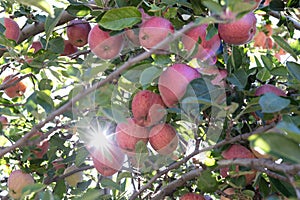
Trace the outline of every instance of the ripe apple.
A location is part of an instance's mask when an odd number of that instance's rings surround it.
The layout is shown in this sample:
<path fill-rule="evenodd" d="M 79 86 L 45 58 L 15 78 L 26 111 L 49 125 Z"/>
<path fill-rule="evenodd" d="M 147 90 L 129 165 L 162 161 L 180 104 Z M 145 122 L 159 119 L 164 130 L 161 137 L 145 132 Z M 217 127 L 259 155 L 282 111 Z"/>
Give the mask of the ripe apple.
<path fill-rule="evenodd" d="M 6 129 L 8 125 L 8 119 L 4 116 L 0 116 L 0 122 L 2 125 L 2 129 Z"/>
<path fill-rule="evenodd" d="M 15 84 L 5 89 L 4 92 L 8 97 L 13 98 L 20 96 L 22 96 L 25 92 L 27 87 L 26 86 L 22 81 L 20 81 Z M 10 76 L 6 76 L 3 81 L 3 84 L 11 84 L 19 79 L 18 77 L 13 75 L 8 75 Z"/>
<path fill-rule="evenodd" d="M 29 185 L 34 184 L 34 180 L 32 176 L 31 175 L 20 170 L 16 170 L 12 172 L 11 173 L 8 178 L 8 182 L 7 183 L 9 191 L 9 196 L 14 199 L 20 199 L 22 195 L 22 191 L 24 187 Z"/>
<path fill-rule="evenodd" d="M 121 51 L 123 47 L 123 39 L 122 35 L 118 35 L 110 36 L 110 32 L 107 32 L 100 29 L 98 25 L 97 25 L 92 28 L 92 29 L 89 34 L 88 39 L 88 43 L 90 48 L 92 52 L 93 53 L 100 58 L 106 60 L 112 59 L 118 56 Z"/>
<path fill-rule="evenodd" d="M 64 40 L 64 50 L 62 54 L 60 55 L 62 56 L 66 56 L 76 53 L 78 50 L 76 46 L 72 45 L 70 41 L 68 40 Z"/>
<path fill-rule="evenodd" d="M 196 27 L 186 32 L 182 38 L 182 42 L 184 46 L 184 47 L 187 51 L 192 52 L 196 45 L 197 45 L 198 50 L 195 56 L 193 57 L 198 58 L 202 61 L 207 61 L 207 60 L 211 62 L 215 61 L 216 53 L 219 48 L 221 44 L 220 38 L 218 34 L 214 35 L 211 39 L 207 40 L 206 39 L 206 35 L 208 24 L 203 24 L 201 25 Z M 200 44 L 197 43 L 199 39 L 200 37 Z"/>
<path fill-rule="evenodd" d="M 191 193 L 187 193 L 180 197 L 180 200 L 205 200 L 204 196 L 203 196 L 199 194 L 193 193 L 189 192 Z"/>
<path fill-rule="evenodd" d="M 179 140 L 175 130 L 174 127 L 169 124 L 164 123 L 162 124 L 158 124 L 151 128 L 149 135 L 149 142 L 155 151 L 157 151 L 159 154 L 166 155 L 170 154 L 175 151 L 178 145 L 178 142 Z"/>
<path fill-rule="evenodd" d="M 253 12 L 249 12 L 249 13 L 245 15 L 241 18 L 229 23 L 220 23 L 218 26 L 218 30 L 220 38 L 223 39 L 224 42 L 228 44 L 236 45 L 240 45 L 245 44 L 251 41 L 256 32 L 256 24 L 257 20 L 254 13 Z"/>
<path fill-rule="evenodd" d="M 20 29 L 18 25 L 13 19 L 9 18 L 4 18 L 4 26 L 6 29 L 4 33 L 4 34 L 7 39 L 9 39 L 13 40 L 17 42 L 19 38 L 21 33 Z M 2 17 L 2 19 L 1 22 L 3 19 Z"/>
<path fill-rule="evenodd" d="M 149 132 L 147 128 L 145 127 L 140 126 L 136 123 L 134 119 L 128 117 L 127 121 L 118 123 L 116 129 L 116 141 L 121 150 L 125 153 L 129 155 L 134 155 L 135 153 L 136 145 L 139 141 L 143 141 L 146 145 L 148 141 Z"/>
<path fill-rule="evenodd" d="M 40 142 L 40 143 L 36 145 L 36 150 L 32 150 L 32 152 L 36 157 L 36 158 L 40 159 L 43 158 L 43 157 L 47 152 L 49 148 L 49 142 L 47 139 Z M 32 135 L 31 139 L 34 140 L 35 140 L 42 136 L 42 133 L 38 131 L 37 133 L 36 131 L 36 133 Z"/>
<path fill-rule="evenodd" d="M 166 114 L 165 106 L 163 101 L 160 95 L 148 90 L 144 90 L 137 92 L 133 98 L 132 103 L 132 112 L 136 123 L 141 126 L 151 126 L 159 122 Z"/>
<path fill-rule="evenodd" d="M 79 19 L 78 20 L 74 20 L 70 21 L 66 30 L 67 34 L 67 36 L 71 44 L 77 47 L 82 47 L 88 43 L 88 36 L 91 29 L 91 28 L 90 24 L 86 21 Z"/>
<path fill-rule="evenodd" d="M 266 93 L 273 93 L 278 96 L 286 96 L 286 93 L 282 90 L 281 89 L 276 87 L 276 86 L 270 84 L 267 84 L 263 85 L 259 87 L 255 90 L 255 96 L 260 96 Z"/>
<path fill-rule="evenodd" d="M 78 172 L 77 172 L 69 176 L 65 177 L 65 181 L 68 182 L 66 183 L 72 187 L 76 187 L 78 183 L 83 181 L 83 173 L 84 172 L 80 171 Z M 66 174 L 73 171 L 79 169 L 75 166 L 77 165 L 75 165 L 74 164 L 70 166 L 65 169 L 64 174 Z"/>
<path fill-rule="evenodd" d="M 43 48 L 41 42 L 39 41 L 34 41 L 30 47 L 29 49 L 33 49 L 35 51 L 32 53 L 35 53 L 39 51 L 39 50 Z M 34 60 L 32 58 L 28 58 L 26 55 L 26 62 L 28 63 L 30 63 Z"/>
<path fill-rule="evenodd" d="M 227 195 L 231 195 L 235 194 L 235 189 L 233 188 L 226 188 L 223 192 Z M 230 200 L 230 199 L 226 197 L 221 195 L 220 200 Z"/>
<path fill-rule="evenodd" d="M 248 149 L 245 147 L 239 144 L 233 144 L 226 150 L 222 152 L 222 154 L 223 158 L 229 160 L 227 159 L 244 158 L 255 158 L 254 154 Z M 250 184 L 255 177 L 256 176 L 256 172 L 254 170 L 253 173 L 247 174 L 245 176 L 246 180 L 246 184 Z M 230 167 L 224 167 L 226 168 L 221 168 L 220 171 L 221 176 L 225 178 L 226 177 L 228 176 L 229 168 Z M 237 172 L 239 171 L 239 167 L 237 165 L 235 171 Z"/>
<path fill-rule="evenodd" d="M 146 20 L 141 24 L 139 34 L 139 39 L 141 46 L 145 48 L 146 49 L 150 49 L 162 41 L 170 34 L 174 33 L 174 28 L 171 22 L 168 20 L 164 18 L 160 17 L 152 17 L 147 20 Z M 168 47 L 164 47 L 160 50 L 164 50 Z"/>
<path fill-rule="evenodd" d="M 200 77 L 200 73 L 195 69 L 185 64 L 174 64 L 166 69 L 160 76 L 158 82 L 158 86 L 160 94 L 166 106 L 171 107 L 175 107 L 178 102 L 184 95 L 186 91 L 187 86 L 192 80 Z"/>
<path fill-rule="evenodd" d="M 117 145 L 109 141 L 106 141 L 104 146 L 99 147 L 95 148 L 88 148 L 89 151 L 91 155 L 94 166 L 99 173 L 104 176 L 111 176 L 116 173 L 120 170 L 124 162 L 125 156 L 124 154 Z"/>

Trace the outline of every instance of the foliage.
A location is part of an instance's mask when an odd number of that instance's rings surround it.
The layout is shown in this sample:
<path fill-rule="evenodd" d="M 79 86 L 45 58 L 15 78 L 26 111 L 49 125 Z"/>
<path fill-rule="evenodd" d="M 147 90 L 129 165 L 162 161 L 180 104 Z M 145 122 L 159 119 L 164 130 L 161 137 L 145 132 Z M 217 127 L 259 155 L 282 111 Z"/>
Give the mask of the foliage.
<path fill-rule="evenodd" d="M 299 90 L 300 86 L 299 13 L 300 2 L 293 0 L 283 1 L 277 0 L 263 1 L 255 11 L 257 19 L 257 34 L 249 44 L 234 46 L 223 43 L 217 52 L 215 63 L 193 59 L 198 49 L 187 52 L 183 47 L 180 34 L 196 25 L 208 23 L 207 40 L 217 34 L 218 23 L 227 23 L 224 12 L 229 9 L 239 18 L 250 11 L 254 3 L 238 0 L 217 1 L 173 0 L 150 1 L 94 0 L 42 1 L 26 1 L 2 0 L 0 4 L 1 11 L 15 20 L 23 29 L 19 41 L 8 40 L 4 34 L 5 27 L 1 24 L 0 41 L 0 83 L 7 74 L 17 74 L 27 86 L 26 92 L 20 97 L 10 98 L 4 93 L 5 84 L 0 84 L 0 115 L 8 117 L 9 123 L 7 128 L 0 123 L 0 165 L 1 178 L 0 191 L 1 199 L 8 199 L 7 179 L 12 170 L 21 169 L 33 175 L 36 183 L 23 189 L 23 196 L 29 199 L 134 199 L 175 199 L 188 192 L 193 192 L 219 199 L 225 189 L 233 186 L 244 199 L 278 199 L 285 198 L 300 199 L 300 159 L 299 154 L 300 132 L 299 107 L 300 103 Z M 223 84 L 216 85 L 211 83 L 217 74 L 202 73 L 201 77 L 190 82 L 185 93 L 177 107 L 167 108 L 167 115 L 163 120 L 173 126 L 179 136 L 179 144 L 174 154 L 163 156 L 158 154 L 148 145 L 137 143 L 136 148 L 137 153 L 134 158 L 126 157 L 122 169 L 112 176 L 105 177 L 98 173 L 93 166 L 89 148 L 92 143 L 104 144 L 94 134 L 105 133 L 109 137 L 114 135 L 116 124 L 132 116 L 131 109 L 132 98 L 138 91 L 147 89 L 159 94 L 158 79 L 162 72 L 174 63 L 186 63 L 197 69 L 210 68 L 226 70 L 228 74 Z M 121 34 L 125 42 L 119 56 L 106 61 L 96 57 L 87 44 L 71 55 L 62 56 L 68 22 L 76 18 L 87 20 L 93 27 L 98 25 L 112 36 Z M 141 8 L 149 15 L 163 17 L 171 21 L 175 29 L 175 34 L 165 39 L 160 47 L 168 44 L 171 50 L 166 52 L 156 51 L 156 49 L 146 50 L 130 41 L 125 31 L 132 29 L 136 32 L 143 21 L 143 14 Z M 246 147 L 268 155 L 268 158 L 242 159 L 224 161 L 221 153 L 234 143 L 239 143 Z M 59 160 L 66 166 L 76 165 L 84 174 L 83 181 L 72 187 L 65 182 L 64 168 L 56 169 L 53 161 Z M 261 96 L 254 95 L 256 88 L 266 84 L 271 84 L 283 90 L 287 96 L 278 96 L 272 93 L 267 93 Z M 44 140 L 49 140 L 48 152 L 39 159 L 33 152 L 39 150 L 38 143 Z M 256 169 L 256 177 L 250 184 L 246 183 L 244 175 Z M 40 41 L 43 48 L 35 52 L 30 47 L 33 41 Z M 220 175 L 220 168 L 229 167 L 230 175 L 225 178 Z M 34 140 L 29 138 L 38 130 L 43 133 L 42 137 Z M 264 38 L 258 38 L 258 33 L 262 33 Z M 272 46 L 265 45 L 270 39 Z M 234 170 L 238 164 L 239 171 Z"/>

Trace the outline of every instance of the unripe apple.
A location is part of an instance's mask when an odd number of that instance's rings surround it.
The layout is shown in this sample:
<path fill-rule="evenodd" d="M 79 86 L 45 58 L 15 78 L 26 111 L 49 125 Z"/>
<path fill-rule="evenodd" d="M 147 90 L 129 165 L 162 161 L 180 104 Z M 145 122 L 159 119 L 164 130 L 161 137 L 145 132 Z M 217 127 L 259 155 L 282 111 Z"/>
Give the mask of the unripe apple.
<path fill-rule="evenodd" d="M 223 192 L 227 195 L 231 195 L 235 194 L 235 189 L 233 188 L 226 188 Z M 221 195 L 220 200 L 230 200 L 230 199 L 226 197 Z"/>
<path fill-rule="evenodd" d="M 170 107 L 174 107 L 184 95 L 186 91 L 187 86 L 192 80 L 200 77 L 200 73 L 195 69 L 185 64 L 174 64 L 166 69 L 160 76 L 158 82 L 158 86 L 160 94 L 166 106 Z"/>
<path fill-rule="evenodd" d="M 133 98 L 132 103 L 132 112 L 136 123 L 141 126 L 150 126 L 155 124 L 162 120 L 163 118 L 166 114 L 165 106 L 163 101 L 160 95 L 148 90 L 144 90 L 137 92 Z"/>
<path fill-rule="evenodd" d="M 49 148 L 49 141 L 46 139 L 42 141 L 36 145 L 36 149 L 38 150 L 33 150 L 32 153 L 35 154 L 36 158 L 40 159 L 43 158 L 43 157 L 47 152 Z M 31 139 L 34 140 L 35 140 L 42 136 L 42 133 L 38 131 L 37 133 L 36 131 L 36 133 L 32 135 Z"/>
<path fill-rule="evenodd" d="M 72 20 L 68 25 L 66 32 L 67 32 L 67 36 L 71 44 L 77 47 L 82 47 L 88 43 L 88 36 L 91 29 L 91 28 L 90 24 L 86 21 L 78 19 L 79 20 Z"/>
<path fill-rule="evenodd" d="M 116 144 L 109 142 L 111 141 L 106 141 L 104 145 L 100 147 L 94 148 L 89 148 L 88 150 L 90 151 L 92 159 L 94 166 L 99 173 L 104 176 L 111 176 L 116 173 L 120 170 L 124 162 L 125 156 L 124 154 Z"/>
<path fill-rule="evenodd" d="M 100 29 L 98 25 L 97 25 L 92 28 L 92 29 L 89 34 L 88 39 L 88 43 L 90 48 L 92 52 L 93 53 L 98 57 L 105 60 L 112 59 L 118 56 L 121 51 L 123 47 L 123 39 L 122 35 L 118 35 L 110 36 L 110 32 L 107 32 Z"/>
<path fill-rule="evenodd" d="M 218 26 L 218 30 L 220 38 L 226 43 L 229 44 L 236 45 L 240 45 L 245 44 L 251 41 L 256 32 L 256 24 L 257 20 L 254 13 L 253 12 L 249 12 L 249 13 L 245 15 L 241 18 L 229 23 L 220 23 Z"/>
<path fill-rule="evenodd" d="M 207 60 L 211 62 L 215 61 L 216 53 L 219 48 L 221 44 L 220 38 L 218 34 L 214 35 L 213 37 L 208 40 L 206 40 L 206 35 L 208 24 L 203 24 L 201 25 L 196 27 L 186 32 L 182 38 L 182 42 L 184 46 L 185 49 L 190 52 L 197 46 L 198 50 L 195 56 L 193 57 L 198 58 L 202 61 L 207 61 Z M 200 37 L 200 44 L 198 44 L 198 41 Z"/>
<path fill-rule="evenodd" d="M 15 84 L 5 89 L 4 92 L 8 97 L 13 98 L 20 96 L 22 96 L 25 92 L 27 87 L 26 86 L 22 81 L 20 81 Z M 5 77 L 2 84 L 11 84 L 19 79 L 18 77 L 13 75 L 10 75 Z"/>
<path fill-rule="evenodd" d="M 76 46 L 72 45 L 70 41 L 68 40 L 64 40 L 64 50 L 62 54 L 60 55 L 62 56 L 66 56 L 76 53 L 78 50 Z"/>
<path fill-rule="evenodd" d="M 20 170 L 15 170 L 9 175 L 8 179 L 8 183 L 7 183 L 9 191 L 9 196 L 14 199 L 20 199 L 22 195 L 22 191 L 24 187 L 29 185 L 34 184 L 34 180 L 32 176 L 31 175 Z"/>
<path fill-rule="evenodd" d="M 286 96 L 286 93 L 282 90 L 281 89 L 276 87 L 276 86 L 270 84 L 267 84 L 263 85 L 259 87 L 255 90 L 255 96 L 260 96 L 266 93 L 272 93 L 278 96 Z"/>
<path fill-rule="evenodd" d="M 76 187 L 78 183 L 83 181 L 83 173 L 84 172 L 80 171 L 78 172 L 77 172 L 69 176 L 65 177 L 65 181 L 68 182 L 66 183 L 72 187 Z M 66 174 L 73 171 L 79 169 L 75 166 L 77 165 L 72 165 L 68 167 L 67 167 L 64 172 L 64 174 Z"/>
<path fill-rule="evenodd" d="M 181 196 L 180 199 L 181 200 L 205 200 L 204 196 L 203 196 L 199 194 L 193 193 L 189 192 L 191 193 L 187 193 Z"/>
<path fill-rule="evenodd" d="M 162 41 L 170 34 L 174 33 L 174 28 L 171 22 L 168 20 L 164 18 L 160 17 L 152 17 L 147 20 L 141 24 L 139 34 L 139 39 L 141 46 L 145 48 L 146 49 L 150 49 Z M 162 50 L 164 50 L 168 47 L 163 47 Z"/>
<path fill-rule="evenodd" d="M 8 119 L 4 116 L 0 116 L 0 122 L 2 125 L 2 129 L 6 129 L 8 125 Z"/>
<path fill-rule="evenodd" d="M 149 132 L 147 128 L 137 125 L 133 118 L 128 118 L 127 121 L 118 123 L 116 129 L 116 141 L 118 145 L 122 151 L 129 155 L 134 155 L 135 153 L 136 148 L 136 144 L 140 141 L 144 142 L 146 145 L 148 141 Z"/>
<path fill-rule="evenodd" d="M 159 154 L 166 155 L 170 154 L 175 151 L 178 145 L 178 142 L 179 140 L 175 130 L 174 127 L 169 124 L 164 123 L 162 124 L 158 124 L 151 128 L 149 135 L 149 142 L 155 151 L 157 151 Z"/>
<path fill-rule="evenodd" d="M 5 37 L 8 39 L 9 39 L 13 40 L 17 42 L 19 38 L 21 33 L 20 29 L 18 25 L 13 19 L 9 18 L 4 18 L 4 22 L 4 26 L 6 29 L 4 33 Z M 3 18 L 1 19 L 0 19 L 2 22 Z"/>
<path fill-rule="evenodd" d="M 222 154 L 223 158 L 229 160 L 229 159 L 242 158 L 255 158 L 254 154 L 248 149 L 245 147 L 239 144 L 233 144 L 226 150 L 222 152 Z M 246 180 L 246 184 L 250 184 L 255 177 L 256 176 L 256 172 L 254 170 L 253 173 L 247 174 L 245 176 Z M 226 168 L 221 168 L 220 171 L 221 176 L 225 178 L 226 177 L 228 176 L 229 168 L 230 167 L 224 167 Z M 238 172 L 239 170 L 239 166 L 236 166 L 236 170 L 234 171 Z"/>

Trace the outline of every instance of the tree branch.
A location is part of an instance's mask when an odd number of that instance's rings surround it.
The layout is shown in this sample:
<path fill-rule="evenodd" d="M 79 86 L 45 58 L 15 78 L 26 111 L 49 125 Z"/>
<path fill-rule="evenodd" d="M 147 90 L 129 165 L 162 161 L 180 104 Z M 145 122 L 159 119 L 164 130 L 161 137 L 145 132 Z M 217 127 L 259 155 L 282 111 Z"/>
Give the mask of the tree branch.
<path fill-rule="evenodd" d="M 72 108 L 72 105 L 79 100 L 84 97 L 101 87 L 113 80 L 117 77 L 124 71 L 133 65 L 147 58 L 158 49 L 164 46 L 178 38 L 185 32 L 194 27 L 198 24 L 191 23 L 181 29 L 181 30 L 177 31 L 172 35 L 170 35 L 157 45 L 150 50 L 143 53 L 135 57 L 131 58 L 109 75 L 105 79 L 101 81 L 96 83 L 90 87 L 83 90 L 82 92 L 75 96 L 61 107 L 49 114 L 47 118 L 36 125 L 31 131 L 26 134 L 12 145 L 0 151 L 0 158 L 4 156 L 7 153 L 19 147 L 22 147 L 27 140 L 37 131 L 49 122 L 53 120 L 56 116 L 60 115 Z"/>
<path fill-rule="evenodd" d="M 199 168 L 192 170 L 183 175 L 179 178 L 174 181 L 173 181 L 169 183 L 164 187 L 163 187 L 152 197 L 150 198 L 153 200 L 159 200 L 164 199 L 164 197 L 170 194 L 179 187 L 183 186 L 186 182 L 195 178 L 196 177 L 200 176 L 203 171 L 203 169 Z"/>
<path fill-rule="evenodd" d="M 298 174 L 300 171 L 300 164 L 290 164 L 282 163 L 278 164 L 275 162 L 269 159 L 262 159 L 264 158 L 256 159 L 246 159 L 238 158 L 240 159 L 237 159 L 221 160 L 216 163 L 220 166 L 225 166 L 236 165 L 249 167 L 258 169 L 262 167 L 267 168 L 270 170 L 282 172 L 285 174 L 294 175 Z"/>
<path fill-rule="evenodd" d="M 284 17 L 285 17 L 293 23 L 294 27 L 298 30 L 300 30 L 300 22 L 289 16 L 284 15 Z M 279 12 L 273 11 L 268 12 L 270 15 L 278 19 L 280 19 L 281 15 Z"/>

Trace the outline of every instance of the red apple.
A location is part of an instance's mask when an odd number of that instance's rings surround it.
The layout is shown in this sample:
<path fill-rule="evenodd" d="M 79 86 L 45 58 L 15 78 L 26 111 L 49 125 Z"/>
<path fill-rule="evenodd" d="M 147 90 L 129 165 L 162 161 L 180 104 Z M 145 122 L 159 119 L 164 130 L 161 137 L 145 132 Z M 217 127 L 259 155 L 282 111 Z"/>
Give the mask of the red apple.
<path fill-rule="evenodd" d="M 91 28 L 90 24 L 86 21 L 82 20 L 78 19 L 80 20 L 72 20 L 68 25 L 66 32 L 67 32 L 67 36 L 71 44 L 77 47 L 82 47 L 88 43 L 88 36 L 91 29 Z"/>
<path fill-rule="evenodd" d="M 175 129 L 169 124 L 163 123 L 165 124 L 159 124 L 151 128 L 149 135 L 149 142 L 155 151 L 157 151 L 159 154 L 166 155 L 170 154 L 175 151 L 178 145 L 178 140 L 179 140 Z"/>
<path fill-rule="evenodd" d="M 104 176 L 111 176 L 116 173 L 120 170 L 124 162 L 125 156 L 118 146 L 110 141 L 106 141 L 104 145 L 100 147 L 94 148 L 88 148 L 88 149 L 91 154 L 92 160 L 94 164 L 94 166 L 99 173 Z"/>
<path fill-rule="evenodd" d="M 166 106 L 171 107 L 175 107 L 178 102 L 184 95 L 186 91 L 187 86 L 192 80 L 200 77 L 200 73 L 195 69 L 185 64 L 174 64 L 166 69 L 160 76 L 158 82 L 158 86 L 160 94 Z"/>
<path fill-rule="evenodd" d="M 32 176 L 31 175 L 20 170 L 15 170 L 9 175 L 7 184 L 9 191 L 9 196 L 14 199 L 20 199 L 22 195 L 22 191 L 24 187 L 29 185 L 34 184 L 34 180 Z"/>
<path fill-rule="evenodd" d="M 223 158 L 229 160 L 227 159 L 244 158 L 255 158 L 254 154 L 248 149 L 245 147 L 239 144 L 233 144 L 226 150 L 222 152 L 222 154 Z M 253 173 L 252 173 L 245 175 L 246 181 L 247 184 L 251 183 L 254 178 L 255 178 L 256 174 L 256 173 L 254 170 Z M 220 171 L 221 176 L 225 178 L 226 177 L 228 176 L 229 168 L 230 167 L 224 167 L 226 168 L 221 168 Z M 236 167 L 236 172 L 240 171 L 239 170 L 239 168 L 237 165 Z"/>
<path fill-rule="evenodd" d="M 8 119 L 4 116 L 0 116 L 0 122 L 2 125 L 2 129 L 6 129 L 8 125 Z"/>
<path fill-rule="evenodd" d="M 188 193 L 184 194 L 184 195 L 180 197 L 180 200 L 205 200 L 204 196 L 203 196 L 199 194 L 193 193 Z"/>
<path fill-rule="evenodd" d="M 43 48 L 41 42 L 39 41 L 34 41 L 30 47 L 29 49 L 33 49 L 35 51 L 32 53 L 35 53 L 39 51 L 39 50 Z M 31 63 L 33 60 L 33 59 L 26 56 L 26 61 L 27 63 Z"/>
<path fill-rule="evenodd" d="M 136 123 L 141 126 L 150 126 L 155 124 L 159 122 L 166 114 L 165 106 L 163 101 L 160 95 L 148 90 L 143 90 L 138 92 L 137 92 L 133 98 L 132 103 L 132 112 Z"/>
<path fill-rule="evenodd" d="M 5 37 L 8 39 L 9 39 L 13 40 L 17 42 L 19 38 L 21 33 L 20 29 L 18 25 L 13 19 L 9 18 L 4 18 L 4 26 L 6 29 L 4 33 Z"/>
<path fill-rule="evenodd" d="M 74 44 L 73 46 L 69 40 L 64 40 L 64 52 L 60 55 L 63 56 L 68 56 L 77 52 L 78 50 L 76 46 L 75 48 Z"/>
<path fill-rule="evenodd" d="M 170 34 L 174 33 L 174 28 L 171 22 L 168 20 L 161 17 L 152 17 L 147 20 L 141 24 L 139 34 L 139 39 L 141 46 L 147 49 L 150 49 L 162 41 Z M 163 47 L 162 50 L 164 50 L 168 47 Z"/>
<path fill-rule="evenodd" d="M 27 87 L 26 86 L 22 81 L 20 81 L 15 84 L 5 89 L 4 92 L 8 97 L 13 98 L 20 96 L 22 96 L 25 92 Z M 5 77 L 2 84 L 11 84 L 19 79 L 18 77 L 13 75 L 10 75 Z"/>
<path fill-rule="evenodd" d="M 182 42 L 184 46 L 184 48 L 191 53 L 196 46 L 197 45 L 198 50 L 195 56 L 193 57 L 198 58 L 202 61 L 210 61 L 210 63 L 215 63 L 212 61 L 215 61 L 216 53 L 219 48 L 221 44 L 220 38 L 218 34 L 214 35 L 211 39 L 208 40 L 206 39 L 207 35 L 206 35 L 208 24 L 203 24 L 201 25 L 196 27 L 186 32 L 182 38 Z M 197 43 L 198 41 L 200 37 L 200 44 Z"/>
<path fill-rule="evenodd" d="M 49 141 L 46 139 L 42 141 L 36 145 L 36 150 L 31 151 L 35 154 L 36 158 L 40 159 L 43 158 L 43 157 L 47 152 L 49 148 Z M 37 132 L 30 138 L 33 140 L 35 140 L 42 136 L 42 133 L 41 132 Z"/>
<path fill-rule="evenodd" d="M 259 87 L 255 90 L 255 96 L 260 96 L 266 93 L 272 93 L 278 96 L 286 96 L 286 93 L 282 90 L 281 89 L 276 87 L 276 86 L 268 84 L 264 84 L 266 85 L 263 85 Z"/>
<path fill-rule="evenodd" d="M 146 145 L 148 141 L 149 132 L 147 128 L 138 125 L 134 120 L 135 119 L 128 118 L 127 121 L 118 123 L 118 124 L 116 128 L 116 141 L 121 150 L 127 154 L 132 155 L 136 154 L 135 153 L 136 145 L 139 141 L 143 141 Z"/>
<path fill-rule="evenodd" d="M 223 39 L 224 42 L 228 44 L 237 45 L 241 45 L 247 43 L 251 41 L 256 32 L 256 24 L 257 20 L 254 13 L 253 12 L 249 12 L 249 13 L 245 15 L 241 18 L 232 22 L 228 23 L 220 23 L 218 26 L 218 30 L 220 38 Z"/>
<path fill-rule="evenodd" d="M 110 32 L 107 32 L 100 29 L 98 25 L 97 25 L 92 28 L 92 29 L 89 34 L 88 39 L 88 43 L 91 50 L 94 54 L 100 58 L 105 60 L 112 59 L 118 56 L 121 51 L 123 47 L 123 39 L 122 35 L 118 35 L 110 36 Z"/>

